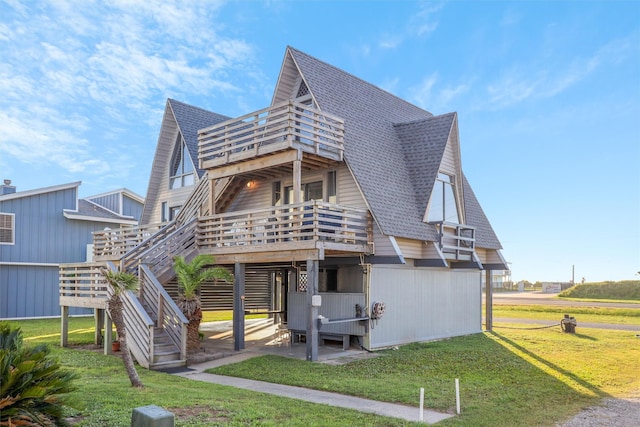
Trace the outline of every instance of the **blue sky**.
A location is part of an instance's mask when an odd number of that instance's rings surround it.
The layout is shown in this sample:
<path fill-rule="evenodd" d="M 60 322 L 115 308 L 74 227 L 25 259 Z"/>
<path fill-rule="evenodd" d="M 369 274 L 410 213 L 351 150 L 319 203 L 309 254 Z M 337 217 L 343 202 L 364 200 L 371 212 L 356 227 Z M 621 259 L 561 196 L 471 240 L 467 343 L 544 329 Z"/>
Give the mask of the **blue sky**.
<path fill-rule="evenodd" d="M 570 281 L 573 264 L 577 281 L 637 279 L 640 263 L 640 2 L 608 1 L 428 1 L 227 1 L 32 1 L 0 0 L 0 179 L 11 179 L 20 191 L 82 180 L 81 197 L 125 187 L 144 196 L 167 97 L 234 117 L 268 106 L 287 44 L 357 76 L 437 114 L 458 111 L 463 168 L 502 243 L 515 280 Z"/>

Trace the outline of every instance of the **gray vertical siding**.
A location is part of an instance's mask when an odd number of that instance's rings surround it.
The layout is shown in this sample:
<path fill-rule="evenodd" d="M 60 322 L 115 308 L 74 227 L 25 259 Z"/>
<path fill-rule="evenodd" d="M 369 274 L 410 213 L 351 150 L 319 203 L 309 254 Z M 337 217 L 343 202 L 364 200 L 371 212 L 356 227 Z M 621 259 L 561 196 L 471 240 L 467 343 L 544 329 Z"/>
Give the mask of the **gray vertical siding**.
<path fill-rule="evenodd" d="M 365 295 L 361 293 L 326 293 L 320 292 L 322 299 L 321 307 L 319 309 L 319 314 L 329 319 L 346 319 L 355 317 L 355 304 L 365 305 Z M 288 292 L 288 311 L 287 316 L 288 328 L 294 330 L 306 330 L 308 314 L 308 309 L 305 292 Z M 363 336 L 365 333 L 366 321 L 357 321 L 355 322 L 328 324 L 322 325 L 319 332 L 323 333 L 344 334 Z"/>
<path fill-rule="evenodd" d="M 481 332 L 481 298 L 480 273 L 476 270 L 460 270 L 436 269 L 413 267 L 409 265 L 383 266 L 374 265 L 371 269 L 370 298 L 371 304 L 377 301 L 385 303 L 386 311 L 381 319 L 373 322 L 373 327 L 370 334 L 370 345 L 372 349 L 423 341 L 477 333 Z"/>

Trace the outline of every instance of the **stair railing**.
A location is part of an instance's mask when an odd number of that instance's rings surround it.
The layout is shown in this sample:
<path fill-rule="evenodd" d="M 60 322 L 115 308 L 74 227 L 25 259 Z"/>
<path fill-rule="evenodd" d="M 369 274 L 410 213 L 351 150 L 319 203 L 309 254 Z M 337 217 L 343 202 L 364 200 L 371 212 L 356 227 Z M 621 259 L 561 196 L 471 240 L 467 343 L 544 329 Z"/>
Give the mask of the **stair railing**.
<path fill-rule="evenodd" d="M 187 345 L 186 341 L 188 320 L 151 271 L 147 265 L 141 264 L 139 271 L 140 285 L 139 298 L 142 303 L 146 305 L 151 312 L 150 314 L 157 319 L 156 326 L 162 328 L 167 334 L 172 342 L 180 351 L 180 358 L 186 361 L 187 353 Z"/>
<path fill-rule="evenodd" d="M 202 211 L 207 210 L 208 206 L 202 207 L 207 204 L 210 192 L 210 181 L 206 172 L 200 179 L 200 180 L 183 204 L 175 218 L 175 220 L 178 224 L 182 224 L 199 215 L 205 215 Z"/>
<path fill-rule="evenodd" d="M 194 218 L 185 224 L 179 227 L 149 248 L 144 252 L 139 255 L 138 259 L 141 264 L 147 265 L 156 278 L 160 278 L 165 273 L 173 268 L 173 260 L 174 256 L 181 255 L 187 257 L 192 252 L 196 250 L 196 240 L 197 218 Z"/>
<path fill-rule="evenodd" d="M 125 271 L 133 274 L 137 273 L 138 266 L 141 255 L 153 247 L 159 242 L 163 240 L 174 231 L 177 227 L 176 221 L 171 221 L 158 231 L 152 235 L 146 240 L 135 247 L 123 255 L 120 260 L 120 265 L 121 271 Z"/>
<path fill-rule="evenodd" d="M 127 333 L 127 344 L 133 356 L 139 364 L 145 368 L 149 369 L 154 357 L 154 323 L 141 304 L 133 291 L 126 291 L 120 294 L 123 305 L 123 312 Z M 107 298 L 109 299 L 114 295 L 114 291 L 112 287 L 107 285 Z M 114 272 L 118 270 L 112 262 L 107 262 L 107 268 Z"/>

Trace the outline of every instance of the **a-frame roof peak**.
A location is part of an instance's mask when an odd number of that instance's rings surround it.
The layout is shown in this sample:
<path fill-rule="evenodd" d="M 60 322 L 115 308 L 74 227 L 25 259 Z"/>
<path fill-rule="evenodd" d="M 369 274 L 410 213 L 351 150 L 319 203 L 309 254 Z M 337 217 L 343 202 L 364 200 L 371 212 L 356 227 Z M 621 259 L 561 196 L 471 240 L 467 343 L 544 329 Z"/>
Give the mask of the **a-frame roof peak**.
<path fill-rule="evenodd" d="M 204 171 L 198 168 L 198 130 L 211 126 L 229 119 L 229 117 L 225 116 L 169 98 L 167 99 L 167 107 L 172 113 L 178 128 L 186 145 L 199 177 L 203 175 Z"/>

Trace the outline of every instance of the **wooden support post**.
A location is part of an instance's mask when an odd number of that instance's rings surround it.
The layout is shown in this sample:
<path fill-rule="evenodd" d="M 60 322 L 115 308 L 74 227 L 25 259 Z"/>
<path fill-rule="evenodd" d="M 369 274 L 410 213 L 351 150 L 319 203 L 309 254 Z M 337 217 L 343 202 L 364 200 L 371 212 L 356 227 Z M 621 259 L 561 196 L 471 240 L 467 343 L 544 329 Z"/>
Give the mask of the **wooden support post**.
<path fill-rule="evenodd" d="M 317 361 L 318 355 L 318 321 L 317 323 L 319 307 L 314 306 L 312 303 L 313 296 L 318 294 L 318 287 L 319 265 L 318 260 L 311 260 L 307 260 L 307 284 L 306 299 L 308 311 L 308 317 L 306 335 L 306 361 Z"/>
<path fill-rule="evenodd" d="M 235 263 L 235 271 L 233 295 L 233 326 L 234 348 L 236 352 L 245 348 L 245 316 L 244 312 L 245 286 L 245 264 L 241 263 Z"/>
<path fill-rule="evenodd" d="M 294 160 L 293 163 L 293 203 L 296 204 L 301 202 L 301 160 Z"/>
<path fill-rule="evenodd" d="M 209 215 L 214 215 L 216 207 L 215 208 L 216 193 L 215 195 L 216 189 L 216 180 L 212 179 L 209 179 L 210 192 L 209 197 Z"/>
<path fill-rule="evenodd" d="M 110 316 L 105 309 L 104 324 L 104 347 L 103 347 L 105 355 L 112 354 L 111 344 L 113 340 L 112 327 L 112 320 Z"/>
<path fill-rule="evenodd" d="M 103 334 L 102 334 L 104 323 L 104 309 L 94 308 L 94 322 L 95 328 L 94 343 L 97 345 L 103 345 Z"/>
<path fill-rule="evenodd" d="M 492 289 L 491 270 L 486 270 L 485 289 L 485 295 L 486 299 L 485 304 L 486 316 L 485 314 L 486 330 L 491 332 L 493 327 L 492 300 Z"/>
<path fill-rule="evenodd" d="M 68 327 L 69 307 L 67 306 L 61 306 L 61 341 L 60 343 L 61 347 L 66 347 L 68 343 Z"/>

